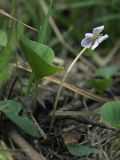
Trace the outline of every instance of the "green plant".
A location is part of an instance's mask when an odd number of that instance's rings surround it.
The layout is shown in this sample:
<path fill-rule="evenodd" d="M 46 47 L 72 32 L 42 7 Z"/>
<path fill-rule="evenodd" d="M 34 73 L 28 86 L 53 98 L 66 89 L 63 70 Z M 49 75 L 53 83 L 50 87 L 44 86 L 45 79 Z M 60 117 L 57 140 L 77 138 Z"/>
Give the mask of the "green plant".
<path fill-rule="evenodd" d="M 119 9 L 119 1 L 115 0 L 105 0 L 107 1 L 99 0 L 84 0 L 56 1 L 53 10 L 52 9 L 53 0 L 49 0 L 45 1 L 48 8 L 47 16 L 45 18 L 38 4 L 43 1 L 37 0 L 33 1 L 21 0 L 23 1 L 11 0 L 11 14 L 4 13 L 9 19 L 8 25 L 0 29 L 0 92 L 3 89 L 13 72 L 12 62 L 16 56 L 16 51 L 22 55 L 29 64 L 32 70 L 24 93 L 19 96 L 29 96 L 32 92 L 32 107 L 35 111 L 39 90 L 38 86 L 43 78 L 65 70 L 61 67 L 53 66 L 53 61 L 55 57 L 54 52 L 56 53 L 60 51 L 61 54 L 63 50 L 64 57 L 68 54 L 72 57 L 70 54 L 74 54 L 75 58 L 66 71 L 64 76 L 58 89 L 53 108 L 49 129 L 50 131 L 48 135 L 39 126 L 31 112 L 23 117 L 22 111 L 24 110 L 22 103 L 14 99 L 4 99 L 0 100 L 0 111 L 3 117 L 9 120 L 20 129 L 34 138 L 43 138 L 45 139 L 53 133 L 51 133 L 56 117 L 56 110 L 60 95 L 62 91 L 63 85 L 68 75 L 80 57 L 87 51 L 90 53 L 90 57 L 95 62 L 95 66 L 100 67 L 91 72 L 95 75 L 89 80 L 90 85 L 100 94 L 103 94 L 109 88 L 114 80 L 114 76 L 119 69 L 118 65 L 112 65 L 107 66 L 108 59 L 104 59 L 105 53 L 111 49 L 111 45 L 115 44 L 115 50 L 118 46 L 114 43 L 119 37 L 119 26 L 120 22 L 117 20 L 120 18 Z M 120 129 L 120 101 L 109 101 L 101 106 L 100 112 L 102 121 L 118 130 Z M 87 31 L 89 27 L 93 25 L 93 21 L 97 24 L 103 22 L 107 30 L 112 35 L 109 44 L 106 44 L 106 49 L 101 55 L 95 51 L 93 51 L 100 43 L 108 37 L 108 35 L 102 35 L 101 32 L 104 28 L 104 25 L 93 29 L 92 33 L 86 33 L 84 38 L 81 43 L 83 50 L 76 54 L 75 55 L 74 50 L 78 50 L 77 43 L 79 39 L 83 37 L 83 33 Z M 87 156 L 90 154 L 98 154 L 99 150 L 95 148 L 77 143 L 67 143 L 64 141 L 66 149 L 74 156 Z M 26 9 L 21 19 L 25 19 L 26 23 L 36 28 L 29 27 L 29 29 L 34 29 L 29 31 L 22 24 L 21 20 L 15 19 L 18 3 L 21 3 L 20 8 L 23 4 L 22 12 Z M 7 151 L 0 149 L 0 159 L 6 159 Z M 62 28 L 63 34 L 59 32 L 59 26 Z M 66 48 L 64 48 L 59 45 L 59 41 Z M 87 59 L 82 59 L 85 63 L 90 61 L 84 61 Z M 55 22 L 59 24 L 57 28 Z M 51 26 L 49 28 L 49 20 Z M 110 21 L 114 21 L 113 25 Z M 54 32 L 57 36 L 57 39 L 54 34 Z M 31 89 L 34 85 L 34 90 Z M 53 17 L 50 16 L 52 12 Z M 115 27 L 116 31 L 112 29 Z M 69 48 L 69 41 L 71 45 Z M 72 45 L 75 46 L 73 50 Z M 91 16 L 93 20 L 91 22 Z M 116 22 L 118 25 L 114 25 Z M 72 27 L 72 30 L 68 30 Z M 106 65 L 107 67 L 101 67 Z M 53 51 L 53 46 L 55 50 Z M 45 13 L 46 15 L 46 8 Z"/>
<path fill-rule="evenodd" d="M 33 78 L 35 81 L 35 92 L 33 98 L 33 104 L 35 107 L 38 91 L 38 87 L 39 79 L 43 78 L 45 76 L 51 75 L 57 72 L 59 72 L 63 70 L 63 68 L 57 67 L 52 65 L 53 59 L 55 58 L 54 53 L 52 49 L 46 45 L 41 44 L 44 43 L 43 42 L 46 30 L 47 30 L 47 27 L 48 15 L 43 26 L 39 34 L 41 33 L 43 34 L 39 36 L 39 41 L 41 41 L 42 43 L 33 41 L 23 36 L 23 30 L 19 24 L 18 25 L 14 24 L 13 20 L 11 19 L 10 18 L 8 29 L 8 31 L 9 37 L 7 41 L 7 36 L 5 32 L 1 30 L 0 33 L 1 34 L 0 45 L 6 48 L 2 48 L 1 58 L 0 63 L 0 88 L 4 84 L 7 79 L 8 79 L 12 72 L 10 65 L 11 58 L 13 55 L 18 43 L 19 42 L 28 61 L 31 67 L 33 72 L 31 76 L 26 95 L 28 95 L 33 82 Z M 18 115 L 21 109 L 22 109 L 22 105 L 19 103 L 15 101 L 9 100 L 8 101 L 2 100 L 4 101 L 0 101 L 0 109 L 5 115 L 5 116 L 22 129 L 27 133 L 35 137 L 40 137 L 40 131 L 42 135 L 42 131 L 40 128 L 38 129 L 32 120 L 32 119 L 26 117 L 24 118 Z M 14 16 L 17 3 L 17 1 L 13 0 L 12 3 L 12 8 L 11 15 Z M 4 104 L 5 106 L 8 105 L 4 109 Z M 51 0 L 51 4 L 52 6 L 52 2 Z"/>
<path fill-rule="evenodd" d="M 56 96 L 55 103 L 54 103 L 52 116 L 50 124 L 50 131 L 53 126 L 55 119 L 55 113 L 57 106 L 59 98 L 60 95 L 62 90 L 63 84 L 65 81 L 69 73 L 77 61 L 82 55 L 86 50 L 87 48 L 91 48 L 89 49 L 93 50 L 97 47 L 98 47 L 100 43 L 101 43 L 109 37 L 107 34 L 103 36 L 101 33 L 104 29 L 104 26 L 99 26 L 101 27 L 97 27 L 93 29 L 92 33 L 87 33 L 86 32 L 85 37 L 81 42 L 81 46 L 84 47 L 82 51 L 78 53 L 78 54 L 68 68 L 62 80 Z"/>
<path fill-rule="evenodd" d="M 115 65 L 111 65 L 113 66 L 103 67 L 100 68 L 95 70 L 94 73 L 95 71 L 95 76 L 89 80 L 88 81 L 91 86 L 96 89 L 96 90 L 99 94 L 103 94 L 112 84 L 113 79 L 113 75 L 119 70 L 119 66 Z"/>
<path fill-rule="evenodd" d="M 106 123 L 117 129 L 120 129 L 120 102 L 118 101 L 110 101 L 112 102 L 108 102 L 106 103 L 101 106 L 101 120 Z"/>

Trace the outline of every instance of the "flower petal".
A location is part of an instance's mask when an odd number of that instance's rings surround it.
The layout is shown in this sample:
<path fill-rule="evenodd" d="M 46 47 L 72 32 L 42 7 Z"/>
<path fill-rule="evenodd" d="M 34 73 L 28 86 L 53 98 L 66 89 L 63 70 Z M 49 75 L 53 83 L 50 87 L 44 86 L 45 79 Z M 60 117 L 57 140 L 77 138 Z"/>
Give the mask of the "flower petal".
<path fill-rule="evenodd" d="M 85 37 L 93 37 L 95 35 L 92 33 L 87 33 L 86 32 Z"/>
<path fill-rule="evenodd" d="M 110 37 L 106 34 L 107 35 L 101 36 L 98 38 L 98 42 L 100 43 L 107 39 L 108 38 Z"/>
<path fill-rule="evenodd" d="M 92 44 L 91 50 L 94 50 L 97 46 L 98 48 L 99 43 L 97 39 L 93 45 Z"/>
<path fill-rule="evenodd" d="M 93 29 L 93 34 L 97 34 L 101 33 L 104 29 L 104 24 L 103 26 L 97 27 Z"/>
<path fill-rule="evenodd" d="M 84 38 L 81 42 L 81 46 L 86 48 L 90 48 L 93 42 L 92 38 L 91 37 L 88 37 Z"/>

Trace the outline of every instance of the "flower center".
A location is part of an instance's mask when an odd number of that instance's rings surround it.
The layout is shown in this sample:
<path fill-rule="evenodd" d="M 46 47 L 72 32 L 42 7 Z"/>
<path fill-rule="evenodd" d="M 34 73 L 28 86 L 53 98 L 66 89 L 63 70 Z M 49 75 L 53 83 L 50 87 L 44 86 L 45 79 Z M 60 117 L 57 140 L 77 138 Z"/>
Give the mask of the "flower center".
<path fill-rule="evenodd" d="M 94 36 L 92 38 L 93 42 L 94 41 L 100 37 L 101 36 L 103 35 L 101 34 L 94 34 Z"/>

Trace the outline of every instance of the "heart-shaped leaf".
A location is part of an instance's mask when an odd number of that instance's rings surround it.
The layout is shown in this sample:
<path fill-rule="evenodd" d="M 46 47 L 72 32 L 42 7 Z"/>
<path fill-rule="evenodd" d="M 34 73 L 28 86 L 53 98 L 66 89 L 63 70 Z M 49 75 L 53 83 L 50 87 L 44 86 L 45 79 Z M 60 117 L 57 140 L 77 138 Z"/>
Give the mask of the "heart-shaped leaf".
<path fill-rule="evenodd" d="M 20 112 L 20 111 L 22 107 L 20 103 L 13 100 L 8 100 L 4 101 L 0 101 L 0 111 L 4 113 L 7 118 L 9 119 L 18 126 L 25 131 L 25 132 L 34 137 L 41 137 L 40 133 L 39 133 L 38 129 L 31 119 L 30 119 L 27 117 L 22 117 L 17 114 Z"/>
<path fill-rule="evenodd" d="M 9 113 L 5 114 L 7 118 L 8 118 L 19 127 L 25 131 L 25 132 L 34 137 L 38 137 L 37 138 L 41 137 L 40 133 L 39 133 L 38 129 L 35 125 L 32 120 L 27 117 L 22 117 L 18 115 L 12 114 L 7 114 Z"/>
<path fill-rule="evenodd" d="M 88 81 L 93 88 L 95 88 L 101 95 L 105 90 L 106 92 L 106 90 L 112 83 L 112 79 L 111 78 L 103 79 L 91 78 L 93 79 L 91 79 Z"/>
<path fill-rule="evenodd" d="M 37 80 L 40 78 L 44 77 L 45 76 L 51 75 L 55 73 L 63 70 L 63 68 L 56 67 L 52 65 L 52 62 L 54 58 L 54 53 L 52 49 L 47 46 L 37 42 L 35 42 L 24 37 L 22 37 L 20 42 L 23 49 L 24 53 L 27 58 L 30 65 L 34 73 Z"/>
<path fill-rule="evenodd" d="M 101 117 L 102 121 L 106 122 L 107 123 L 116 128 L 120 128 L 120 101 L 111 101 L 113 102 L 108 102 L 103 105 L 102 104 L 101 111 Z"/>
<path fill-rule="evenodd" d="M 68 151 L 73 155 L 76 156 L 80 156 L 87 155 L 93 153 L 95 154 L 99 152 L 98 151 L 97 149 L 84 146 L 82 146 L 78 144 L 67 144 Z"/>

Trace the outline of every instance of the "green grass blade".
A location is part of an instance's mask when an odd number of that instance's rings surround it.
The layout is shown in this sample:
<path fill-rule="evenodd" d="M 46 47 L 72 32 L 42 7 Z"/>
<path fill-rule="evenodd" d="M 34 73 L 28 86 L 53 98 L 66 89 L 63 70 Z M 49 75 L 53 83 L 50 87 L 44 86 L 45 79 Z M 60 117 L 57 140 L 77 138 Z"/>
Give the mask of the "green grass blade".
<path fill-rule="evenodd" d="M 93 0 L 89 0 L 85 1 L 86 0 L 82 1 L 74 2 L 66 3 L 62 4 L 64 3 L 59 4 L 61 3 L 56 4 L 56 9 L 59 10 L 73 9 L 83 7 L 93 6 L 102 5 L 110 5 L 110 3 L 108 2 L 106 2 L 102 0 L 97 0 L 99 1 Z"/>
<path fill-rule="evenodd" d="M 46 33 L 48 25 L 49 18 L 51 14 L 52 4 L 53 3 L 52 0 L 51 1 L 51 2 L 49 6 L 48 13 L 46 17 L 42 26 L 40 26 L 39 33 L 38 42 L 43 43 L 44 41 L 44 40 Z"/>

